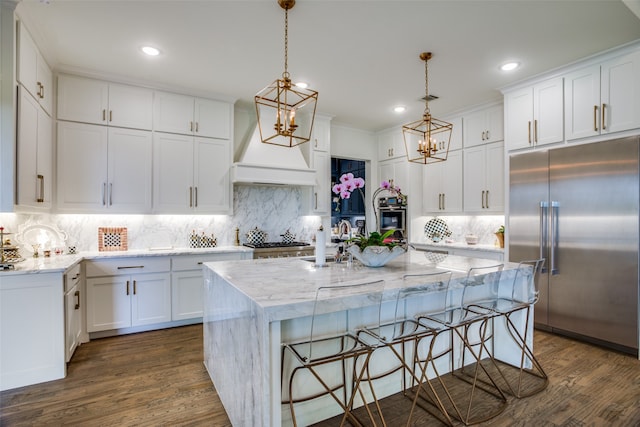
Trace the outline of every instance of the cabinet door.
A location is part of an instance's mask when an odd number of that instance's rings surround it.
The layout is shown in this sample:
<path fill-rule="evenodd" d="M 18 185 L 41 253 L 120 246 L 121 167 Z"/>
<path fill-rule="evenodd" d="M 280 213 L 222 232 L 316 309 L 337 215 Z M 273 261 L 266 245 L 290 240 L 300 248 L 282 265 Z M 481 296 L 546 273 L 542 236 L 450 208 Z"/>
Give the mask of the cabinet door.
<path fill-rule="evenodd" d="M 451 137 L 450 142 L 449 151 L 459 150 L 463 148 L 463 121 L 462 117 L 457 117 L 450 119 L 445 120 L 452 124 L 453 128 Z"/>
<path fill-rule="evenodd" d="M 131 327 L 131 302 L 132 284 L 129 276 L 108 276 L 110 277 L 92 278 L 86 280 L 87 296 L 87 308 L 86 312 L 87 324 L 87 331 L 92 332 L 122 328 Z"/>
<path fill-rule="evenodd" d="M 203 277 L 202 270 L 192 270 L 172 273 L 172 315 L 171 317 L 173 321 L 203 317 Z"/>
<path fill-rule="evenodd" d="M 52 114 L 53 100 L 53 73 L 43 58 L 39 53 L 37 68 L 37 83 L 40 87 L 40 92 L 38 98 L 40 104 L 49 116 Z"/>
<path fill-rule="evenodd" d="M 196 98 L 194 102 L 194 133 L 199 136 L 225 139 L 229 139 L 231 134 L 230 129 L 231 125 L 232 105 L 228 103 L 214 100 Z"/>
<path fill-rule="evenodd" d="M 37 197 L 36 201 L 43 200 L 37 204 L 49 210 L 52 205 L 53 160 L 54 156 L 53 141 L 53 120 L 42 109 L 38 109 L 38 140 L 36 156 L 37 177 L 38 186 L 36 190 Z"/>
<path fill-rule="evenodd" d="M 633 53 L 602 64 L 601 87 L 601 109 L 602 133 L 617 132 L 636 128 L 640 128 L 640 52 Z"/>
<path fill-rule="evenodd" d="M 554 78 L 536 85 L 533 89 L 533 119 L 534 117 L 532 141 L 537 145 L 541 145 L 562 142 L 564 138 L 564 127 L 563 78 Z"/>
<path fill-rule="evenodd" d="M 58 119 L 87 123 L 98 124 L 108 124 L 108 83 L 102 81 L 67 75 L 60 75 L 58 78 L 58 106 L 57 115 Z"/>
<path fill-rule="evenodd" d="M 565 83 L 564 89 L 565 93 L 565 121 L 566 139 L 570 140 L 598 135 L 600 131 L 599 111 L 600 101 L 600 65 L 593 66 L 584 68 L 571 73 L 564 77 Z"/>
<path fill-rule="evenodd" d="M 153 106 L 153 90 L 131 86 L 114 84 L 109 84 L 109 101 L 108 124 L 111 126 L 116 126 L 129 128 L 151 130 L 153 124 L 152 120 Z"/>
<path fill-rule="evenodd" d="M 331 160 L 329 152 L 313 151 L 313 163 L 312 167 L 316 170 L 316 184 L 313 189 L 312 211 L 322 215 L 328 215 L 330 210 L 331 202 L 331 177 Z"/>
<path fill-rule="evenodd" d="M 470 147 L 485 144 L 486 142 L 486 112 L 483 110 L 468 114 L 463 117 L 464 124 L 463 131 L 463 141 L 464 147 Z"/>
<path fill-rule="evenodd" d="M 231 208 L 231 192 L 229 172 L 231 161 L 231 141 L 196 137 L 194 144 L 194 155 L 193 160 L 195 165 L 193 173 L 194 177 L 193 186 L 193 208 L 200 213 L 227 213 Z"/>
<path fill-rule="evenodd" d="M 155 131 L 167 132 L 181 134 L 193 134 L 195 129 L 194 116 L 194 99 L 193 97 L 165 92 L 156 91 L 154 96 L 153 127 Z"/>
<path fill-rule="evenodd" d="M 423 191 L 422 197 L 423 209 L 423 214 L 438 213 L 442 210 L 442 197 L 443 193 L 442 184 L 442 170 L 446 162 L 438 162 L 423 167 L 423 183 L 422 187 Z M 454 153 L 450 152 L 447 162 L 449 161 L 451 156 Z"/>
<path fill-rule="evenodd" d="M 464 212 L 480 212 L 484 210 L 485 198 L 485 146 L 479 146 L 470 148 L 464 150 L 464 174 L 463 178 L 464 188 Z"/>
<path fill-rule="evenodd" d="M 132 293 L 131 304 L 131 322 L 132 326 L 146 325 L 171 321 L 171 286 L 170 275 L 167 273 L 159 273 L 157 274 L 143 274 L 131 276 L 131 289 Z"/>
<path fill-rule="evenodd" d="M 485 142 L 488 143 L 499 141 L 502 141 L 504 138 L 504 113 L 502 105 L 488 108 L 485 112 L 486 116 L 486 127 Z"/>
<path fill-rule="evenodd" d="M 154 133 L 153 140 L 153 209 L 155 213 L 188 213 L 192 212 L 194 202 L 193 175 L 193 137 L 160 133 Z"/>
<path fill-rule="evenodd" d="M 404 144 L 403 134 L 400 129 L 389 131 L 378 136 L 378 160 L 394 159 L 399 157 L 406 156 L 406 152 Z"/>
<path fill-rule="evenodd" d="M 34 98 L 37 98 L 40 91 L 37 81 L 37 71 L 39 56 L 38 48 L 23 24 L 20 21 L 17 27 L 18 31 L 17 49 L 18 53 L 17 64 L 17 79 Z"/>
<path fill-rule="evenodd" d="M 57 159 L 57 207 L 59 211 L 76 212 L 102 212 L 107 204 L 107 170 L 108 140 L 107 127 L 67 122 L 58 122 Z"/>
<path fill-rule="evenodd" d="M 486 145 L 485 166 L 485 202 L 484 209 L 491 212 L 502 213 L 504 210 L 504 144 L 501 142 Z"/>
<path fill-rule="evenodd" d="M 533 139 L 533 89 L 529 87 L 505 95 L 506 141 L 510 150 L 532 147 Z"/>
<path fill-rule="evenodd" d="M 330 147 L 330 120 L 321 119 L 316 117 L 314 122 L 313 137 L 313 149 L 319 151 L 329 151 Z"/>
<path fill-rule="evenodd" d="M 79 285 L 75 284 L 65 295 L 65 308 L 66 314 L 65 318 L 66 322 L 65 327 L 65 356 L 66 362 L 69 362 L 80 341 L 81 327 L 81 303 Z"/>
<path fill-rule="evenodd" d="M 439 163 L 441 176 L 441 190 L 443 195 L 442 202 L 442 211 L 449 213 L 462 212 L 463 208 L 463 165 L 462 150 L 450 152 L 446 161 Z"/>
<path fill-rule="evenodd" d="M 39 190 L 38 192 L 39 183 L 37 167 L 38 133 L 38 111 L 40 108 L 37 102 L 24 88 L 19 86 L 17 152 L 17 163 L 16 204 L 22 206 L 38 207 Z"/>
<path fill-rule="evenodd" d="M 109 128 L 108 155 L 108 193 L 107 208 L 115 212 L 132 213 L 150 213 L 152 205 L 152 137 L 151 132 L 138 130 L 119 128 Z"/>

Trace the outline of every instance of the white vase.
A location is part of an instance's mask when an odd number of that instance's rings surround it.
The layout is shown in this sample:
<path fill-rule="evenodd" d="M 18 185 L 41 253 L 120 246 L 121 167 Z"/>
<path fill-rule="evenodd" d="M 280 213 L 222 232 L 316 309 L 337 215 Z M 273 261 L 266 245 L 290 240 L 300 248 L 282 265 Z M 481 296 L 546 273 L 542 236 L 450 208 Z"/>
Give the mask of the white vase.
<path fill-rule="evenodd" d="M 388 262 L 405 253 L 406 253 L 406 248 L 399 246 L 395 246 L 392 248 L 385 246 L 371 246 L 365 247 L 363 251 L 356 245 L 350 245 L 347 249 L 353 256 L 366 266 L 371 267 L 382 267 Z"/>

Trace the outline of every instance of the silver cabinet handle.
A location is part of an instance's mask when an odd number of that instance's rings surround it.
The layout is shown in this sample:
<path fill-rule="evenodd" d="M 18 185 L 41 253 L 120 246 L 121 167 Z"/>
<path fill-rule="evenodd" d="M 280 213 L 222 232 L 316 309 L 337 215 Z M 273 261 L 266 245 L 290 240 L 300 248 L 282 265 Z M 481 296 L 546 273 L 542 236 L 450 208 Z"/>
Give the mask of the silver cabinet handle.
<path fill-rule="evenodd" d="M 485 197 L 485 205 L 486 209 L 489 209 L 489 190 L 486 190 Z"/>
<path fill-rule="evenodd" d="M 540 219 L 539 230 L 539 259 L 547 258 L 548 242 L 548 202 L 544 201 L 541 201 L 540 204 L 539 221 Z M 540 273 L 547 273 L 546 263 L 544 263 Z"/>
<path fill-rule="evenodd" d="M 137 293 L 137 284 L 136 280 L 133 280 L 133 294 L 136 295 Z"/>
<path fill-rule="evenodd" d="M 192 121 L 190 121 L 190 131 L 193 132 L 194 128 L 194 122 Z"/>
<path fill-rule="evenodd" d="M 199 122 L 195 122 L 195 131 L 198 132 L 199 132 Z"/>
<path fill-rule="evenodd" d="M 39 203 L 43 203 L 44 201 L 44 176 L 39 174 L 38 176 L 37 174 L 37 180 L 39 180 L 40 184 L 40 194 L 36 201 Z"/>
<path fill-rule="evenodd" d="M 559 202 L 555 201 L 551 201 L 551 216 L 550 220 L 551 224 L 551 252 L 550 256 L 551 262 L 551 274 L 555 275 L 559 274 L 559 270 L 557 267 L 558 253 L 557 253 L 559 242 L 558 234 L 559 216 Z"/>
<path fill-rule="evenodd" d="M 103 109 L 102 112 L 102 120 L 105 121 L 106 121 L 106 109 Z"/>
<path fill-rule="evenodd" d="M 485 192 L 484 190 L 482 191 L 481 200 L 482 209 L 486 208 L 485 207 Z"/>
<path fill-rule="evenodd" d="M 144 268 L 144 265 L 138 265 L 134 266 L 118 266 L 117 268 L 118 270 L 131 269 L 140 269 Z"/>
<path fill-rule="evenodd" d="M 316 192 L 314 192 L 315 201 L 315 205 L 314 209 L 318 210 L 318 193 Z"/>
<path fill-rule="evenodd" d="M 109 122 L 112 122 L 113 121 L 112 116 L 112 110 L 110 110 L 109 113 Z"/>

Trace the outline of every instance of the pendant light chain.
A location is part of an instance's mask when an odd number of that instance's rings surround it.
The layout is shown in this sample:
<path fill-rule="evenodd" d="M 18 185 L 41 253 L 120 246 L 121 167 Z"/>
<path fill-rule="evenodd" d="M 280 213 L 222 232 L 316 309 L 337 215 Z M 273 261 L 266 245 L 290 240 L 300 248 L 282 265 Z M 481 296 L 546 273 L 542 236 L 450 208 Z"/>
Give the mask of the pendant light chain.
<path fill-rule="evenodd" d="M 425 116 L 430 113 L 428 102 L 429 97 L 428 78 L 428 59 L 425 59 L 425 110 L 424 112 Z"/>
<path fill-rule="evenodd" d="M 290 76 L 288 72 L 288 8 L 285 8 L 285 34 L 284 32 L 285 38 L 284 60 L 284 66 L 283 79 L 287 80 Z"/>

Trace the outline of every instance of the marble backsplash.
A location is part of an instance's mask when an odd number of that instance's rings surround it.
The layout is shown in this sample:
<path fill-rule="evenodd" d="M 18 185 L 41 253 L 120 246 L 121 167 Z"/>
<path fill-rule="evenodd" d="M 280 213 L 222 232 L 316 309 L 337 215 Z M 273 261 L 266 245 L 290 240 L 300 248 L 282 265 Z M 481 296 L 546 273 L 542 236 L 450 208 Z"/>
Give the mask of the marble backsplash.
<path fill-rule="evenodd" d="M 449 238 L 454 242 L 465 243 L 465 235 L 472 234 L 478 236 L 478 244 L 485 245 L 496 245 L 496 239 L 495 232 L 503 225 L 505 225 L 505 219 L 504 215 L 485 215 L 481 216 L 439 216 L 437 217 L 445 222 L 452 234 Z M 427 222 L 436 217 L 430 216 L 424 216 L 412 220 L 411 225 L 411 241 L 417 243 L 432 243 L 425 235 L 424 229 Z"/>
<path fill-rule="evenodd" d="M 218 246 L 234 245 L 236 227 L 240 228 L 240 242 L 245 243 L 247 230 L 257 227 L 268 233 L 268 241 L 280 241 L 283 233 L 289 229 L 296 236 L 296 240 L 310 242 L 323 219 L 319 216 L 310 216 L 301 209 L 306 204 L 302 187 L 246 186 L 235 186 L 234 191 L 234 215 L 158 215 L 46 214 L 0 213 L 0 225 L 7 231 L 18 233 L 24 225 L 37 223 L 55 226 L 68 235 L 68 244 L 74 244 L 78 251 L 98 251 L 98 227 L 127 227 L 129 249 L 144 249 L 162 247 L 189 247 L 189 234 L 194 231 L 198 234 L 215 235 Z"/>

